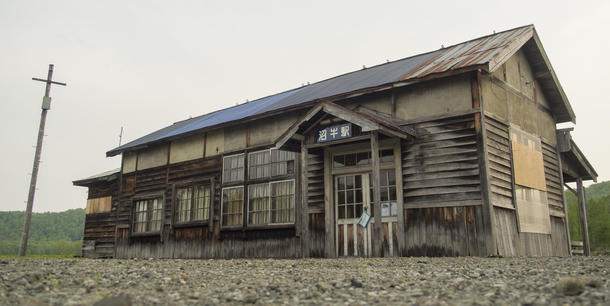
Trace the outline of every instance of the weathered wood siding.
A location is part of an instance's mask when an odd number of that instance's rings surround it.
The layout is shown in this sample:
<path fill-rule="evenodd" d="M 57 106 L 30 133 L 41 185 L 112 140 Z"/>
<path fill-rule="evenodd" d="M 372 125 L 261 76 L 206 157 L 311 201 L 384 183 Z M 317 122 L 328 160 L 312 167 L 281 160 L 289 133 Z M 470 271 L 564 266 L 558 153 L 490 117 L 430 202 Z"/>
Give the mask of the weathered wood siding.
<path fill-rule="evenodd" d="M 542 143 L 542 149 L 545 175 L 548 201 L 550 214 L 557 217 L 566 217 L 563 208 L 563 199 L 561 181 L 559 174 L 559 166 L 557 158 L 557 150 L 555 146 L 542 140 L 541 145 Z"/>
<path fill-rule="evenodd" d="M 407 248 L 407 252 L 402 256 L 486 256 L 485 241 L 483 233 L 482 212 L 481 206 L 466 206 L 464 207 L 445 207 L 421 209 L 407 209 L 404 211 L 405 229 L 405 236 Z"/>
<path fill-rule="evenodd" d="M 82 255 L 86 258 L 114 258 L 116 218 L 116 213 L 107 212 L 102 213 L 87 214 L 86 217 L 83 241 Z"/>
<path fill-rule="evenodd" d="M 506 209 L 499 207 L 494 207 L 494 213 L 496 219 L 494 233 L 496 244 L 497 254 L 504 257 L 521 256 L 525 255 L 518 228 L 515 210 Z"/>
<path fill-rule="evenodd" d="M 309 257 L 319 258 L 323 258 L 325 255 L 325 241 L 326 237 L 325 230 L 325 217 L 323 213 L 310 213 L 308 217 L 309 217 L 308 227 L 309 231 Z"/>
<path fill-rule="evenodd" d="M 311 213 L 319 213 L 324 211 L 324 153 L 323 149 L 319 148 L 317 149 L 310 149 L 308 155 L 308 206 Z"/>
<path fill-rule="evenodd" d="M 128 229 L 120 229 L 117 236 L 117 258 L 262 258 L 291 258 L 300 256 L 300 240 L 296 237 L 294 228 L 288 229 L 233 231 L 224 231 L 217 234 L 209 231 L 207 227 L 198 227 L 176 228 L 173 235 L 169 235 L 168 226 L 164 232 L 167 237 L 162 243 L 159 236 L 137 237 L 129 237 Z"/>
<path fill-rule="evenodd" d="M 86 218 L 85 225 L 82 248 L 82 255 L 86 258 L 114 258 L 116 218 L 116 214 L 118 207 L 118 180 L 114 180 L 109 182 L 96 183 L 88 187 L 88 199 L 93 199 L 107 197 L 112 197 L 111 210 L 108 212 L 86 214 Z"/>
<path fill-rule="evenodd" d="M 562 205 L 562 198 L 560 186 L 559 171 L 555 150 L 553 146 L 543 141 L 542 147 L 545 170 L 545 175 L 550 214 L 551 234 L 543 234 L 519 232 L 518 220 L 514 205 L 508 206 L 494 202 L 495 207 L 494 211 L 496 222 L 495 224 L 494 235 L 496 243 L 497 254 L 505 257 L 518 256 L 565 256 L 569 255 L 565 226 L 565 222 Z M 487 121 L 488 123 L 491 121 L 495 128 L 500 127 L 499 122 L 492 119 Z M 510 158 L 506 168 L 510 174 Z M 490 156 L 490 169 L 492 163 L 493 159 Z M 494 179 L 492 176 L 492 187 L 494 183 Z M 490 141 L 489 132 L 488 134 L 488 142 Z M 498 139 L 495 143 L 499 142 L 502 139 Z M 494 137 L 498 135 L 498 131 Z"/>
<path fill-rule="evenodd" d="M 221 191 L 221 181 L 222 157 L 207 158 L 156 168 L 139 171 L 124 176 L 123 191 L 123 199 L 118 217 L 121 225 L 117 230 L 117 258 L 251 258 L 264 257 L 283 258 L 292 258 L 301 256 L 301 245 L 300 238 L 296 236 L 295 228 L 290 228 L 230 230 L 224 231 L 219 230 Z M 176 227 L 172 228 L 172 184 L 183 182 L 215 176 L 215 191 L 213 204 L 214 216 L 213 222 L 214 229 L 210 232 L 209 224 L 198 226 Z M 132 201 L 134 195 L 144 195 L 159 192 L 165 193 L 166 198 L 165 207 L 165 221 L 163 235 L 145 236 L 130 236 Z M 313 236 L 319 235 L 319 222 L 314 221 Z M 314 248 L 319 242 L 313 242 L 312 254 L 319 254 L 320 250 Z M 324 231 L 322 220 L 322 232 Z"/>
<path fill-rule="evenodd" d="M 508 208 L 514 208 L 512 184 L 511 155 L 509 130 L 506 124 L 486 115 L 486 122 L 485 126 L 486 130 L 488 156 L 489 160 L 491 193 L 493 205 Z"/>
<path fill-rule="evenodd" d="M 415 141 L 402 142 L 403 183 L 406 254 L 399 254 L 405 256 L 486 256 L 481 191 L 479 173 L 480 166 L 477 154 L 477 143 L 473 114 L 457 117 L 430 121 L 411 125 L 420 135 Z"/>

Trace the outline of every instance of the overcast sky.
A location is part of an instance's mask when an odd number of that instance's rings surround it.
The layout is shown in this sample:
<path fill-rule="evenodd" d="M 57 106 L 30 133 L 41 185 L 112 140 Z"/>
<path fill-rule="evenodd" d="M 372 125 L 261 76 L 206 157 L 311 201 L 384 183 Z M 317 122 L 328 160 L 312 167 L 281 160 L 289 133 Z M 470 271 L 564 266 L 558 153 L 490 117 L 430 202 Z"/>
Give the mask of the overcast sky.
<path fill-rule="evenodd" d="M 72 186 L 71 181 L 120 167 L 120 156 L 106 158 L 104 153 L 118 146 L 120 129 L 124 127 L 123 144 L 178 121 L 266 96 L 369 66 L 404 58 L 519 26 L 534 24 L 552 64 L 577 116 L 573 137 L 599 174 L 599 182 L 610 179 L 608 128 L 610 109 L 607 93 L 610 67 L 607 52 L 610 46 L 610 3 L 605 1 L 267 1 L 4 1 L 0 2 L 0 134 L 2 138 L 0 187 L 2 191 L 1 211 L 25 210 L 45 84 L 30 78 L 46 78 L 49 63 L 55 65 L 53 80 L 66 83 L 67 87 L 51 86 L 52 108 L 48 113 L 34 212 L 59 211 L 86 207 L 87 188 Z"/>

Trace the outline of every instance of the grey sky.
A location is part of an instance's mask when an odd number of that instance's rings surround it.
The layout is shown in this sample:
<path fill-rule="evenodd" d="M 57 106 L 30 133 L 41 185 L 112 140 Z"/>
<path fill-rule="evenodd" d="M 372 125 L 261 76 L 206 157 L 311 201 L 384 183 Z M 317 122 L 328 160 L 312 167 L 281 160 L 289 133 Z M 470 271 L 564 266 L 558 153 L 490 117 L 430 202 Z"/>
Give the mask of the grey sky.
<path fill-rule="evenodd" d="M 120 128 L 124 127 L 123 144 L 177 121 L 266 96 L 362 68 L 430 51 L 489 34 L 533 23 L 577 117 L 574 139 L 600 175 L 600 181 L 610 179 L 609 144 L 606 135 L 610 109 L 606 92 L 610 63 L 606 55 L 610 42 L 610 4 L 606 1 L 421 1 L 414 4 L 409 1 L 100 1 L 1 1 L 0 6 L 0 103 L 2 107 L 0 125 L 2 174 L 0 184 L 3 195 L 0 210 L 25 210 L 44 87 L 44 83 L 32 81 L 31 77 L 46 78 L 48 65 L 55 64 L 54 80 L 67 83 L 68 87 L 52 86 L 52 108 L 48 116 L 34 208 L 35 212 L 58 211 L 85 207 L 86 188 L 72 186 L 71 181 L 119 167 L 121 157 L 105 158 L 105 152 L 118 146 Z"/>

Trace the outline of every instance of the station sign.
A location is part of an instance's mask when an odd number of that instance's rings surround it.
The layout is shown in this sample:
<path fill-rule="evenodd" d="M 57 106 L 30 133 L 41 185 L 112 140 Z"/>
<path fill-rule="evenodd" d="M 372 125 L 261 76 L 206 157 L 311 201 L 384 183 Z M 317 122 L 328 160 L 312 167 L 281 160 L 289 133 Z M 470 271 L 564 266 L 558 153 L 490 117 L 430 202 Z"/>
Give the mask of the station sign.
<path fill-rule="evenodd" d="M 350 123 L 334 126 L 321 129 L 318 130 L 318 134 L 317 143 L 321 143 L 326 142 L 343 139 L 351 138 L 353 134 L 352 124 Z"/>

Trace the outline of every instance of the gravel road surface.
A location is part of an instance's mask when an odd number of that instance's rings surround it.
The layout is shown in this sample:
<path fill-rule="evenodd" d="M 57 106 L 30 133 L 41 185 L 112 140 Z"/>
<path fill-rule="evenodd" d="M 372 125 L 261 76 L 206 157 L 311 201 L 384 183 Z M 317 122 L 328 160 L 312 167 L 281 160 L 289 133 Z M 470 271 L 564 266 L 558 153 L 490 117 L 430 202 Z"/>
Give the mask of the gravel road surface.
<path fill-rule="evenodd" d="M 121 259 L 0 258 L 0 305 L 241 305 L 245 304 L 266 305 L 276 304 L 295 305 L 366 305 L 370 304 L 431 305 L 610 305 L 610 289 L 607 280 L 610 276 L 610 256 L 574 257 L 560 258 L 442 258 L 340 259 L 288 259 L 284 260 L 262 259 L 209 260 Z"/>

